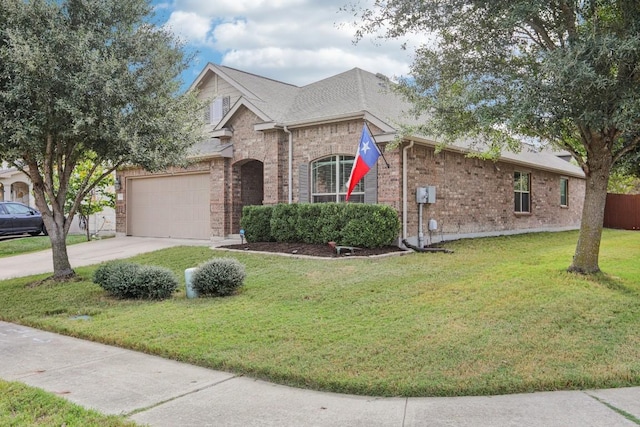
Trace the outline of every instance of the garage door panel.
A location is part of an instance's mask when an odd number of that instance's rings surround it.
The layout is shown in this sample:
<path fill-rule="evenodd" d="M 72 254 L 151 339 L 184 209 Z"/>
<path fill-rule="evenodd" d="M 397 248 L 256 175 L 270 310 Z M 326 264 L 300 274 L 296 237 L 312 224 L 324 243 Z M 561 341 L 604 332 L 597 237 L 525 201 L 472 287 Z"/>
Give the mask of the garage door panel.
<path fill-rule="evenodd" d="M 128 234 L 136 236 L 208 239 L 210 235 L 210 221 L 209 204 L 210 194 L 208 174 L 193 174 L 146 178 L 129 179 L 127 192 L 128 218 Z"/>

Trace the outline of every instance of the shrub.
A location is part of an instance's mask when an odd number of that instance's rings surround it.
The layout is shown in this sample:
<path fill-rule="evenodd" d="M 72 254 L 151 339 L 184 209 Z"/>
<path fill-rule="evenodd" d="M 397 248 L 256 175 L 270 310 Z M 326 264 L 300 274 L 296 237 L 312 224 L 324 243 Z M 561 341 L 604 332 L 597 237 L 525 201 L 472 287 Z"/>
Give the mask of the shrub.
<path fill-rule="evenodd" d="M 274 205 L 270 223 L 271 229 L 271 234 L 276 241 L 281 242 L 294 242 L 299 241 L 297 230 L 298 204 L 283 204 Z"/>
<path fill-rule="evenodd" d="M 271 219 L 273 207 L 269 206 L 245 206 L 243 208 L 240 226 L 245 230 L 245 237 L 248 242 L 266 242 L 274 240 L 271 234 Z"/>
<path fill-rule="evenodd" d="M 166 299 L 171 297 L 178 287 L 178 281 L 174 273 L 167 268 L 156 266 L 141 266 L 138 270 L 134 283 L 134 290 L 137 294 L 137 298 L 146 299 Z"/>
<path fill-rule="evenodd" d="M 199 294 L 207 296 L 225 296 L 233 294 L 243 283 L 245 276 L 245 268 L 240 262 L 232 258 L 214 258 L 199 266 L 192 276 L 192 285 L 195 291 Z"/>
<path fill-rule="evenodd" d="M 93 281 L 114 297 L 124 299 L 162 299 L 169 298 L 178 286 L 178 282 L 175 276 L 171 270 L 162 267 L 150 266 L 142 266 L 127 262 L 117 261 L 100 265 L 94 273 Z"/>
<path fill-rule="evenodd" d="M 322 220 L 323 216 L 323 204 L 318 203 L 314 204 L 308 203 L 303 204 L 299 204 L 297 210 L 297 215 L 296 228 L 298 237 L 301 242 L 308 243 L 324 243 L 322 237 L 322 228 L 323 224 Z"/>
<path fill-rule="evenodd" d="M 139 270 L 139 266 L 135 264 L 120 261 L 116 261 L 100 265 L 94 274 L 93 281 L 110 294 L 116 297 L 125 299 L 128 298 L 136 298 L 134 290 L 135 284 L 135 279 Z"/>
<path fill-rule="evenodd" d="M 301 204 L 280 204 L 270 207 L 270 233 L 267 232 L 266 213 L 259 217 L 257 209 L 262 207 L 248 207 L 243 210 L 243 217 L 241 223 L 245 229 L 245 233 L 249 242 L 260 241 L 295 242 L 322 244 L 332 241 L 345 245 L 372 248 L 393 244 L 400 230 L 400 223 L 397 212 L 387 205 L 346 203 L 303 203 Z M 261 233 L 266 236 L 268 234 L 270 238 L 254 239 Z M 254 231 L 248 232 L 249 227 Z"/>
<path fill-rule="evenodd" d="M 397 237 L 400 229 L 400 224 L 397 213 L 392 208 L 382 205 L 347 205 L 345 216 L 349 218 L 347 223 L 342 230 L 341 244 L 352 246 L 371 248 L 379 247 L 392 244 Z"/>
<path fill-rule="evenodd" d="M 326 243 L 331 241 L 340 242 L 342 245 L 342 230 L 347 223 L 348 219 L 345 214 L 347 205 L 343 203 L 322 203 L 322 214 L 318 225 L 321 229 L 320 241 L 316 243 Z"/>

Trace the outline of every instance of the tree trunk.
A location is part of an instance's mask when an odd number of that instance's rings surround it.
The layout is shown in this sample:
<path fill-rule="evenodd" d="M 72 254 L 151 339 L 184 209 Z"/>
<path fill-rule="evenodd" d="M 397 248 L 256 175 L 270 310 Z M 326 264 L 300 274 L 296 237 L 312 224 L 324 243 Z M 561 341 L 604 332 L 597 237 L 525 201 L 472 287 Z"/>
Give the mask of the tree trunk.
<path fill-rule="evenodd" d="M 52 245 L 52 253 L 54 272 L 53 278 L 60 281 L 76 275 L 70 264 L 67 252 L 66 239 L 66 233 L 64 225 L 64 217 L 63 215 L 60 222 L 58 217 L 54 217 L 50 224 L 47 224 L 47 229 Z"/>
<path fill-rule="evenodd" d="M 602 233 L 608 181 L 612 164 L 612 157 L 605 148 L 599 152 L 591 155 L 587 165 L 585 196 L 579 236 L 572 264 L 568 269 L 569 271 L 584 274 L 590 274 L 599 272 L 599 251 Z"/>

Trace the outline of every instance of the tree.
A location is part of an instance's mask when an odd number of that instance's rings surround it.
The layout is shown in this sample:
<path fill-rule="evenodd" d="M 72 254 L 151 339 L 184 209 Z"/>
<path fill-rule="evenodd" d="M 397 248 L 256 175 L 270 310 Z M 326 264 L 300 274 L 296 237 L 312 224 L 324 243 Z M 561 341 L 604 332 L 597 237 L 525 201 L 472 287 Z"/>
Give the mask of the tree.
<path fill-rule="evenodd" d="M 107 207 L 115 208 L 115 194 L 109 190 L 114 184 L 113 173 L 98 182 L 91 191 L 81 201 L 77 211 L 81 226 L 84 224 L 87 240 L 91 240 L 90 223 L 90 219 L 91 215 L 97 214 Z M 88 173 L 94 169 L 94 163 L 91 159 L 87 159 L 76 166 L 70 178 L 66 199 L 65 210 L 67 212 L 73 207 L 81 187 Z M 99 176 L 104 174 L 105 167 L 99 164 L 93 173 Z M 96 220 L 96 228 L 95 233 L 98 234 L 99 230 Z"/>
<path fill-rule="evenodd" d="M 401 81 L 401 90 L 414 104 L 416 114 L 427 113 L 429 118 L 419 130 L 447 142 L 465 138 L 483 141 L 493 154 L 506 148 L 517 149 L 523 136 L 551 143 L 570 152 L 586 174 L 586 189 L 579 237 L 570 271 L 588 274 L 600 271 L 598 260 L 608 180 L 613 165 L 638 148 L 640 137 L 640 2 L 633 0 L 454 0 L 443 1 L 377 0 L 372 8 L 352 8 L 360 21 L 357 36 L 382 31 L 382 37 L 397 38 L 417 33 L 429 34 L 432 41 L 416 49 L 410 77 Z"/>
<path fill-rule="evenodd" d="M 199 105 L 194 93 L 180 94 L 178 77 L 187 64 L 182 48 L 172 34 L 149 23 L 151 7 L 145 0 L 3 0 L 0 15 L 0 160 L 7 161 L 26 173 L 33 183 L 36 206 L 41 212 L 52 243 L 54 278 L 61 279 L 74 275 L 68 259 L 65 240 L 72 219 L 87 196 L 106 177 L 123 164 L 136 164 L 154 172 L 183 161 L 190 146 L 200 139 Z M 72 176 L 77 165 L 89 159 L 92 164 L 76 190 L 75 198 L 65 215 L 65 203 Z"/>
<path fill-rule="evenodd" d="M 628 175 L 614 169 L 611 174 L 609 180 L 607 189 L 608 193 L 621 194 L 640 194 L 640 178 L 633 175 Z"/>

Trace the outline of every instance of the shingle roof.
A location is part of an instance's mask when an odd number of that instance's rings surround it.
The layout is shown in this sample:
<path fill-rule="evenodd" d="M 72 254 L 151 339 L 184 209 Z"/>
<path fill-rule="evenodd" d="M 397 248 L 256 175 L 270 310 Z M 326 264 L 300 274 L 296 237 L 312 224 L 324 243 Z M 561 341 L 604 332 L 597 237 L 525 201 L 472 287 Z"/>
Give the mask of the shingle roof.
<path fill-rule="evenodd" d="M 394 122 L 400 120 L 403 108 L 408 110 L 410 106 L 397 95 L 391 91 L 391 83 L 385 76 L 373 74 L 357 68 L 348 71 L 308 85 L 300 88 L 300 92 L 287 112 L 287 120 L 294 122 L 348 114 L 367 111 L 390 125 Z"/>
<path fill-rule="evenodd" d="M 280 122 L 286 115 L 286 111 L 293 102 L 299 92 L 300 88 L 296 86 L 224 66 L 217 66 L 222 75 L 231 78 L 236 83 L 241 86 L 244 97 L 258 108 L 265 113 L 274 121 Z"/>
<path fill-rule="evenodd" d="M 213 66 L 221 72 L 222 76 L 230 78 L 242 88 L 245 98 L 268 115 L 272 121 L 284 124 L 312 121 L 325 117 L 333 117 L 367 111 L 390 125 L 401 120 L 404 112 L 411 107 L 399 96 L 391 91 L 392 83 L 385 76 L 368 72 L 358 68 L 300 87 L 263 77 L 225 66 Z"/>
<path fill-rule="evenodd" d="M 393 82 L 381 74 L 375 74 L 356 68 L 301 87 L 289 84 L 228 67 L 208 64 L 217 72 L 240 90 L 248 101 L 267 115 L 272 122 L 283 125 L 313 123 L 326 118 L 347 117 L 366 112 L 384 122 L 390 130 L 397 130 L 399 124 L 415 124 L 416 119 L 409 114 L 412 105 L 392 90 Z M 523 165 L 540 168 L 579 177 L 584 176 L 581 168 L 562 159 L 547 150 L 533 152 L 525 149 L 518 153 L 507 151 L 502 153 L 501 160 Z M 460 144 L 461 151 L 465 150 L 464 144 Z"/>

